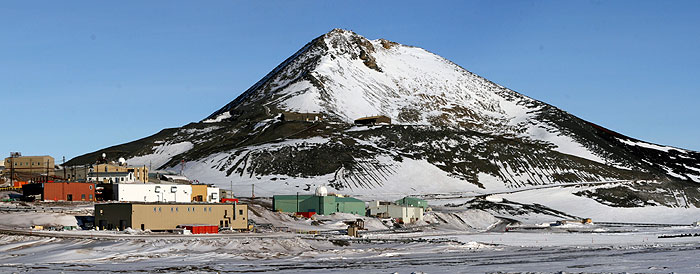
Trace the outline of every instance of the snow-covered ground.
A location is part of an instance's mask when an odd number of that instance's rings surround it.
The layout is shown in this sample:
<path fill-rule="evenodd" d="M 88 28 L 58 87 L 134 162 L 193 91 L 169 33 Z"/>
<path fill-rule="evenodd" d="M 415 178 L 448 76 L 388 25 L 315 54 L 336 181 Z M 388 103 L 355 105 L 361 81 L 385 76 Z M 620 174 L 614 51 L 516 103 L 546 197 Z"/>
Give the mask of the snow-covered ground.
<path fill-rule="evenodd" d="M 531 223 L 501 233 L 491 229 L 505 223 L 487 211 L 436 206 L 437 211 L 428 212 L 423 222 L 411 225 L 408 230 L 391 231 L 392 224 L 379 219 L 346 214 L 319 216 L 314 220 L 293 217 L 288 214 L 270 211 L 258 205 L 250 205 L 250 219 L 257 224 L 268 224 L 288 232 L 239 233 L 208 235 L 179 235 L 159 233 L 100 231 L 39 231 L 27 229 L 32 224 L 56 224 L 69 221 L 71 214 L 83 215 L 86 205 L 80 205 L 71 210 L 69 206 L 52 206 L 48 203 L 37 203 L 44 210 L 63 210 L 67 213 L 8 212 L 10 208 L 19 209 L 25 206 L 14 203 L 3 203 L 4 212 L 0 216 L 0 272 L 54 273 L 115 272 L 144 273 L 160 272 L 175 273 L 238 273 L 261 272 L 288 273 L 414 273 L 557 272 L 661 272 L 700 273 L 700 265 L 696 259 L 700 243 L 700 227 L 687 226 L 663 227 L 617 226 L 570 224 L 554 227 Z M 574 210 L 577 200 L 568 188 L 552 188 L 494 195 L 485 199 L 490 202 L 519 201 L 543 202 L 535 199 L 540 194 L 559 198 L 546 205 Z M 367 229 L 358 239 L 342 235 L 345 222 L 363 218 Z M 660 214 L 672 215 L 685 209 L 671 208 L 659 213 L 652 208 L 648 211 L 642 210 L 626 214 L 652 216 Z M 582 210 L 612 210 L 591 204 L 581 204 Z M 678 215 L 657 220 L 690 222 Z M 306 231 L 334 231 L 338 234 L 309 235 Z M 693 235 L 697 237 L 658 238 L 663 235 Z"/>
<path fill-rule="evenodd" d="M 424 241 L 393 241 L 359 242 L 340 238 L 332 240 L 305 237 L 247 238 L 204 238 L 191 236 L 171 239 L 129 239 L 107 240 L 4 235 L 0 240 L 0 272 L 62 273 L 93 272 L 119 272 L 142 273 L 146 272 L 229 273 L 267 272 L 282 273 L 410 273 L 414 272 L 437 273 L 534 272 L 595 272 L 697 273 L 700 269 L 696 259 L 700 243 L 700 237 L 658 239 L 659 230 L 637 233 L 556 233 L 487 233 L 450 236 L 448 240 L 428 239 Z M 700 232 L 685 230 L 679 232 Z"/>

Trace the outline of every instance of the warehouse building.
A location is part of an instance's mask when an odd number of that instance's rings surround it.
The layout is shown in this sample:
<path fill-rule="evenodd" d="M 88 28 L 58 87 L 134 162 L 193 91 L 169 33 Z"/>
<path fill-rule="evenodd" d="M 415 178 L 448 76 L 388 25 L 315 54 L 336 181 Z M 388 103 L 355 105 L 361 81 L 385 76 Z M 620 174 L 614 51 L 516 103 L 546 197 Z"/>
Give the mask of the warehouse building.
<path fill-rule="evenodd" d="M 95 201 L 95 183 L 77 182 L 48 182 L 46 183 L 38 183 L 26 184 L 22 186 L 23 194 L 23 199 L 29 201 L 37 200 L 48 201 Z"/>
<path fill-rule="evenodd" d="M 338 212 L 362 215 L 365 213 L 365 202 L 351 197 L 345 197 L 338 195 L 328 195 L 326 188 L 322 186 L 316 189 L 315 195 L 273 195 L 273 207 L 275 211 L 300 213 L 309 212 L 314 212 L 320 215 L 327 215 Z"/>
<path fill-rule="evenodd" d="M 239 230 L 249 230 L 247 205 L 239 204 L 214 204 L 192 203 L 109 203 L 109 204 L 95 204 L 95 223 L 97 228 L 104 230 L 118 229 L 123 230 L 127 228 L 157 231 L 165 231 L 174 230 L 179 226 L 206 225 Z"/>

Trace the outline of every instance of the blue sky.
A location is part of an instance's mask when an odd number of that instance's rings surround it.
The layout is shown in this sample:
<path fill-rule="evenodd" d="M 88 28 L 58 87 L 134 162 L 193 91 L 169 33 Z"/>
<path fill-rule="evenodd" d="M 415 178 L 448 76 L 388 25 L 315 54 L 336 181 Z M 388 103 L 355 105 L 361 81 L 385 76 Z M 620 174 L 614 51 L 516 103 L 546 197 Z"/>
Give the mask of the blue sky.
<path fill-rule="evenodd" d="M 0 107 L 4 118 L 0 138 L 0 153 L 19 151 L 26 155 L 48 154 L 58 159 L 67 158 L 151 135 L 162 129 L 199 121 L 230 101 L 310 40 L 336 27 L 350 29 L 370 39 L 382 38 L 427 49 L 495 82 L 534 98 L 550 103 L 582 118 L 635 138 L 700 151 L 700 106 L 700 1 L 694 1 L 349 1 L 159 1 L 3 1 L 0 5 Z"/>

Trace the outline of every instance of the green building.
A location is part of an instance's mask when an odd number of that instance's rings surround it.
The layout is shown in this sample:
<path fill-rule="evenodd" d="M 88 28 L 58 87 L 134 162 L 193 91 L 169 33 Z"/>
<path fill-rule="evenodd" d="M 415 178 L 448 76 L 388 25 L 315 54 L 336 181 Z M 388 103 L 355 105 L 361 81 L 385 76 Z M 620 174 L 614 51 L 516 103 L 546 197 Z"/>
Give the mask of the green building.
<path fill-rule="evenodd" d="M 325 196 L 307 195 L 273 195 L 273 207 L 275 211 L 290 212 L 315 212 L 320 215 L 327 215 L 338 212 L 365 215 L 365 203 L 358 199 L 350 197 Z"/>
<path fill-rule="evenodd" d="M 427 209 L 428 207 L 427 201 L 418 198 L 412 197 L 408 197 L 408 196 L 394 202 L 398 205 L 404 205 L 416 207 L 422 207 L 423 209 Z"/>

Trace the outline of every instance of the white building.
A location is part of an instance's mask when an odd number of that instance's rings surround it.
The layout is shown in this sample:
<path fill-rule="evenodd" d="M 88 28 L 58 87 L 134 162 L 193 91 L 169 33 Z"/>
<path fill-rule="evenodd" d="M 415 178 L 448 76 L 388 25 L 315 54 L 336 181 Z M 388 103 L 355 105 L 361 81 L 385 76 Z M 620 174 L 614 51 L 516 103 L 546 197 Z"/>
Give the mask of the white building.
<path fill-rule="evenodd" d="M 207 202 L 219 202 L 219 188 L 215 187 L 207 187 Z"/>
<path fill-rule="evenodd" d="M 114 193 L 114 200 L 118 201 L 133 202 L 180 202 L 187 203 L 191 202 L 192 187 L 190 185 L 168 184 L 123 184 L 115 184 L 113 189 Z"/>
<path fill-rule="evenodd" d="M 132 183 L 137 182 L 133 172 L 92 172 L 88 174 L 88 181 L 93 182 L 99 181 L 101 183 Z"/>
<path fill-rule="evenodd" d="M 416 207 L 404 205 L 399 205 L 389 202 L 372 201 L 367 209 L 370 216 L 374 216 L 382 218 L 388 218 L 397 219 L 404 223 L 411 223 L 423 220 L 424 210 L 422 207 Z"/>

